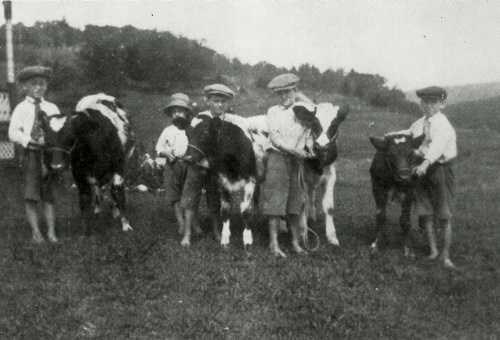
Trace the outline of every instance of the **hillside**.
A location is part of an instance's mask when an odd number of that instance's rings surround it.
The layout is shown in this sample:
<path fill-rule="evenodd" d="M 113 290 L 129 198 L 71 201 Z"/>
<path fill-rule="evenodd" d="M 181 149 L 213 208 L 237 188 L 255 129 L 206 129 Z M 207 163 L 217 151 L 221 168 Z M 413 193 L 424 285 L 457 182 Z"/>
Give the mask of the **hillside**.
<path fill-rule="evenodd" d="M 458 127 L 468 129 L 480 129 L 500 132 L 500 95 L 488 99 L 464 102 L 447 106 L 445 110 L 451 121 Z"/>
<path fill-rule="evenodd" d="M 460 86 L 445 87 L 448 93 L 448 97 L 447 99 L 448 105 L 464 102 L 470 102 L 478 100 L 482 100 L 494 97 L 500 96 L 500 82 L 493 82 L 489 83 L 471 84 Z M 415 93 L 415 90 L 411 90 L 413 91 L 406 92 L 406 98 L 411 101 L 418 102 L 419 100 Z"/>

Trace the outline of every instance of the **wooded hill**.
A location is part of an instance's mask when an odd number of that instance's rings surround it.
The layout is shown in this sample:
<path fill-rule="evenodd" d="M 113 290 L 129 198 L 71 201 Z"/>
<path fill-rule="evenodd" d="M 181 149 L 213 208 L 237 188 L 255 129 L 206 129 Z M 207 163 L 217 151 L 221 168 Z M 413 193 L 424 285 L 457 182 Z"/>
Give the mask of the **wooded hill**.
<path fill-rule="evenodd" d="M 418 105 L 406 100 L 404 92 L 396 88 L 390 88 L 386 85 L 387 80 L 381 76 L 340 69 L 320 72 L 318 68 L 309 64 L 302 64 L 298 68 L 286 69 L 263 61 L 253 65 L 243 63 L 237 58 L 229 58 L 205 46 L 202 41 L 198 41 L 155 30 L 141 30 L 131 26 L 119 27 L 106 26 L 102 27 L 89 25 L 83 30 L 71 27 L 64 19 L 60 21 L 36 22 L 31 28 L 19 23 L 13 26 L 14 55 L 17 70 L 26 65 L 40 64 L 52 67 L 54 71 L 54 77 L 51 83 L 52 90 L 65 92 L 65 97 L 68 102 L 73 102 L 83 94 L 98 91 L 104 91 L 115 95 L 126 89 L 136 89 L 151 92 L 191 91 L 202 87 L 208 83 L 217 81 L 230 86 L 236 90 L 244 91 L 249 88 L 265 88 L 268 82 L 277 75 L 286 72 L 293 72 L 301 77 L 301 87 L 313 91 L 356 97 L 371 105 L 388 110 L 418 115 Z M 0 61 L 5 61 L 5 25 L 0 30 Z"/>

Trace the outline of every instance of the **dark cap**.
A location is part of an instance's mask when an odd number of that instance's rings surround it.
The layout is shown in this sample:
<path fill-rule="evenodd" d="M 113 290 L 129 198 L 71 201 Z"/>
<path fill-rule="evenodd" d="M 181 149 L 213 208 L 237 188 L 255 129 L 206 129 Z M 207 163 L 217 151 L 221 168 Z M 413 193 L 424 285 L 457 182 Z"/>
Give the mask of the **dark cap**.
<path fill-rule="evenodd" d="M 52 74 L 52 69 L 44 66 L 37 65 L 35 66 L 31 66 L 27 67 L 20 71 L 18 78 L 20 82 L 24 82 L 29 79 L 33 77 L 38 76 L 46 78 L 48 80 L 51 78 Z"/>
<path fill-rule="evenodd" d="M 286 73 L 288 74 L 283 74 L 279 76 L 278 76 L 271 80 L 267 87 L 273 91 L 279 91 L 283 90 L 296 88 L 298 83 L 300 79 L 299 77 L 291 73 Z"/>
<path fill-rule="evenodd" d="M 420 98 L 434 98 L 440 100 L 445 100 L 447 96 L 447 93 L 443 88 L 435 86 L 433 86 L 422 89 L 416 91 L 416 95 Z"/>
<path fill-rule="evenodd" d="M 205 87 L 204 90 L 206 96 L 214 94 L 218 94 L 223 95 L 231 99 L 234 97 L 235 93 L 228 87 L 222 84 L 213 84 Z"/>
<path fill-rule="evenodd" d="M 171 116 L 171 111 L 169 110 L 173 107 L 181 107 L 187 109 L 187 115 L 190 116 L 192 115 L 192 110 L 188 103 L 185 100 L 173 98 L 172 99 L 173 95 L 168 103 L 163 112 L 169 116 Z"/>

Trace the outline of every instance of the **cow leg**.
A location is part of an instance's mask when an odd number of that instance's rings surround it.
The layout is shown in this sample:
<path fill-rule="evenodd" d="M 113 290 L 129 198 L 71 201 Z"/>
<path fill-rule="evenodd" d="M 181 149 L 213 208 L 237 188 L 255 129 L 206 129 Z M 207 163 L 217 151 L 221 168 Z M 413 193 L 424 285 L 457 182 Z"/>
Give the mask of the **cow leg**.
<path fill-rule="evenodd" d="M 416 256 L 413 252 L 410 247 L 410 239 L 411 233 L 410 235 L 411 225 L 411 215 L 412 197 L 411 190 L 406 190 L 405 197 L 402 203 L 402 209 L 400 219 L 400 225 L 402 230 L 404 242 L 404 252 L 406 257 L 414 258 Z"/>
<path fill-rule="evenodd" d="M 85 181 L 78 181 L 77 179 L 77 183 L 79 194 L 79 204 L 82 216 L 82 224 L 84 231 L 85 235 L 89 236 L 91 233 L 90 225 L 92 218 L 93 214 L 92 210 L 93 196 L 93 186 Z"/>
<path fill-rule="evenodd" d="M 371 247 L 372 252 L 378 252 L 380 244 L 380 239 L 382 235 L 383 228 L 385 224 L 386 220 L 386 215 L 387 193 L 388 189 L 380 184 L 377 179 L 372 177 L 372 191 L 375 201 L 377 211 L 376 214 L 376 238 Z"/>
<path fill-rule="evenodd" d="M 254 197 L 256 186 L 256 180 L 251 177 L 250 181 L 245 184 L 244 189 L 244 193 L 243 200 L 240 205 L 240 211 L 243 216 L 244 224 L 243 238 L 243 242 L 245 249 L 249 249 L 253 242 L 253 238 L 251 229 L 249 226 L 249 222 L 253 212 L 254 206 Z"/>
<path fill-rule="evenodd" d="M 283 253 L 278 244 L 278 230 L 280 222 L 280 217 L 278 216 L 270 216 L 269 219 L 270 242 L 270 246 L 269 246 L 272 253 L 276 256 L 282 257 L 286 257 L 287 256 Z"/>
<path fill-rule="evenodd" d="M 223 249 L 227 249 L 230 239 L 230 225 L 231 203 L 231 196 L 227 191 L 223 190 L 220 195 L 221 203 L 221 212 L 223 225 L 221 239 L 221 245 Z M 214 219 L 217 219 L 217 216 L 213 216 Z"/>
<path fill-rule="evenodd" d="M 327 169 L 326 167 L 324 176 L 327 176 L 327 179 L 325 191 L 322 202 L 323 211 L 325 215 L 326 233 L 327 240 L 330 244 L 338 246 L 339 242 L 337 237 L 333 219 L 334 207 L 334 187 L 336 180 L 336 170 L 334 164 L 331 164 Z"/>
<path fill-rule="evenodd" d="M 122 176 L 118 174 L 114 174 L 112 179 L 111 188 L 111 194 L 113 199 L 115 203 L 115 207 L 113 209 L 113 217 L 116 218 L 121 215 L 121 223 L 123 231 L 131 231 L 132 229 L 127 218 L 124 215 L 126 207 L 126 203 L 124 185 L 123 183 L 124 181 Z"/>
<path fill-rule="evenodd" d="M 102 186 L 101 186 L 96 183 L 96 184 L 93 185 L 94 195 L 95 201 L 93 202 L 94 208 L 94 212 L 95 214 L 99 214 L 101 211 L 101 206 L 103 199 L 103 193 Z"/>

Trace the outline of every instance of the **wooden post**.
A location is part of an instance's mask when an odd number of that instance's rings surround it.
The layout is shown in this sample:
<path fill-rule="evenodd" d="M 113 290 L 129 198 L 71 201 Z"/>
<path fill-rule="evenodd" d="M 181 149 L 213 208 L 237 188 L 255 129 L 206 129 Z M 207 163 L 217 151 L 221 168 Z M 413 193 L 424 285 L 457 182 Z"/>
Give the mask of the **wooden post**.
<path fill-rule="evenodd" d="M 4 10 L 4 14 L 6 22 L 6 46 L 7 68 L 7 88 L 9 96 L 9 100 L 11 112 L 11 115 L 14 109 L 17 104 L 17 94 L 14 73 L 14 62 L 13 45 L 12 22 L 12 1 L 8 0 L 3 0 Z M 20 165 L 20 156 L 21 152 L 20 148 L 16 144 L 15 149 L 15 163 Z"/>

